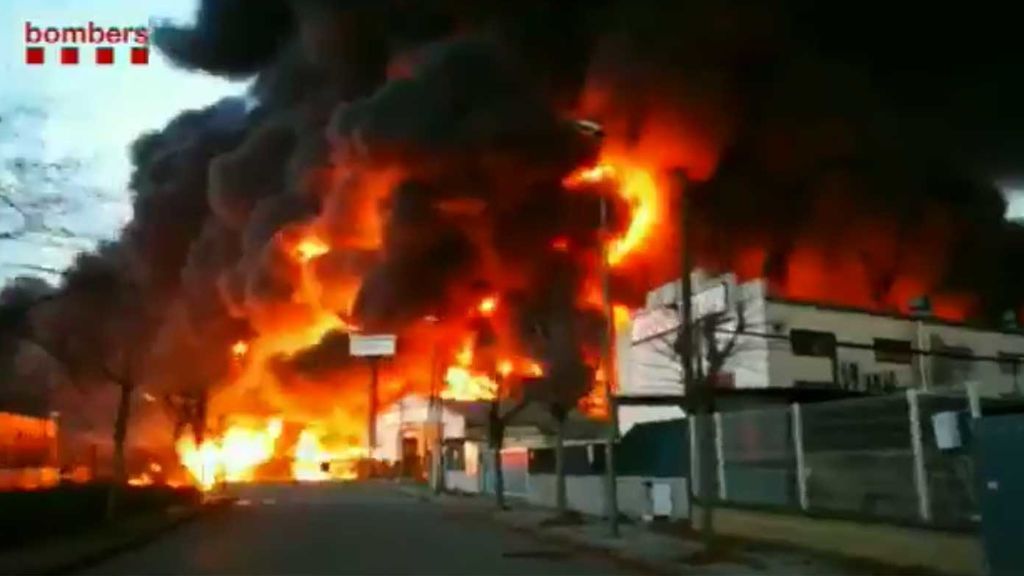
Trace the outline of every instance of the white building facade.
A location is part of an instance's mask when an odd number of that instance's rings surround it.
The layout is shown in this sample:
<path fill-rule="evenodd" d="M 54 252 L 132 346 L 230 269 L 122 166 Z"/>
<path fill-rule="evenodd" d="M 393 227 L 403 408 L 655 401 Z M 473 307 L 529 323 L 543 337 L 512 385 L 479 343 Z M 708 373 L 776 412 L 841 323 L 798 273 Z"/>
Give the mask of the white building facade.
<path fill-rule="evenodd" d="M 911 388 L 936 392 L 962 390 L 966 382 L 975 382 L 980 394 L 989 397 L 1020 396 L 1024 390 L 1024 332 L 987 330 L 930 319 L 881 314 L 789 301 L 773 297 L 766 281 L 760 279 L 737 283 L 733 275 L 709 278 L 694 274 L 693 318 L 706 318 L 708 314 L 727 313 L 727 319 L 719 326 L 718 339 L 723 342 L 737 332 L 736 314 L 742 311 L 745 326 L 737 335 L 735 351 L 727 360 L 718 381 L 719 387 L 741 389 L 838 387 L 848 392 L 883 394 Z M 617 371 L 620 397 L 678 396 L 684 394 L 679 359 L 672 349 L 679 323 L 680 282 L 674 282 L 649 292 L 644 308 L 634 311 L 627 327 L 620 326 L 617 335 Z M 669 406 L 623 406 L 619 410 L 624 432 L 635 422 L 682 417 L 682 410 Z"/>

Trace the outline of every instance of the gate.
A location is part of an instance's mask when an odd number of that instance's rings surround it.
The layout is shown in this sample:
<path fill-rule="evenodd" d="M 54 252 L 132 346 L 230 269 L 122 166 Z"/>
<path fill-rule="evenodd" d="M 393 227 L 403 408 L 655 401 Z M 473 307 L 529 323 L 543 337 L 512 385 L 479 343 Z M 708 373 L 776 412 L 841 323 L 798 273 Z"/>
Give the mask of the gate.
<path fill-rule="evenodd" d="M 1013 414 L 1000 416 L 986 417 L 976 421 L 976 445 L 978 489 L 982 519 L 981 535 L 990 575 L 997 576 L 1024 573 L 1024 415 Z"/>

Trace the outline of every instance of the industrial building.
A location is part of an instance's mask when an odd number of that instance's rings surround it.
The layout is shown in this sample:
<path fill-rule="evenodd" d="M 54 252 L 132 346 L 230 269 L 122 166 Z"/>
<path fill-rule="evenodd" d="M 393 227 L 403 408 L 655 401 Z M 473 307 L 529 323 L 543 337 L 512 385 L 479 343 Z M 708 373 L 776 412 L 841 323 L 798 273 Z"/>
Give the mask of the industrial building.
<path fill-rule="evenodd" d="M 692 308 L 695 321 L 717 314 L 723 317 L 716 333 L 721 342 L 736 335 L 736 348 L 715 380 L 723 398 L 770 399 L 789 402 L 815 395 L 833 397 L 884 394 L 914 388 L 928 392 L 956 391 L 973 381 L 983 397 L 1019 397 L 1024 391 L 1024 333 L 1016 329 L 996 330 L 942 321 L 924 314 L 917 316 L 879 313 L 789 300 L 774 294 L 768 281 L 759 278 L 739 283 L 733 274 L 710 277 L 694 273 Z M 636 423 L 680 417 L 684 412 L 677 406 L 683 390 L 679 358 L 672 349 L 679 325 L 680 284 L 677 280 L 649 292 L 644 308 L 632 312 L 628 325 L 618 327 L 616 353 L 620 406 L 620 425 L 623 433 Z M 743 313 L 744 327 L 737 333 L 736 314 Z"/>

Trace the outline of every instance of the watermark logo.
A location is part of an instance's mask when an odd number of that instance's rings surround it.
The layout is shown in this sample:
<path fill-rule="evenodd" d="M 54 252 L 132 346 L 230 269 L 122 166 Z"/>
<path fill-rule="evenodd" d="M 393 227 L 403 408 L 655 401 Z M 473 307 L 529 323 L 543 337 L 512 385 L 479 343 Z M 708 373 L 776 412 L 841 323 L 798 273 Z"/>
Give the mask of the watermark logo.
<path fill-rule="evenodd" d="M 149 51 L 150 29 L 144 26 L 123 27 L 98 25 L 91 21 L 83 25 L 67 26 L 42 26 L 26 20 L 24 24 L 25 62 L 29 65 L 41 65 L 52 62 L 58 62 L 64 65 L 75 65 L 92 62 L 97 65 L 112 65 L 119 62 L 127 62 L 133 65 L 145 65 L 149 63 Z"/>

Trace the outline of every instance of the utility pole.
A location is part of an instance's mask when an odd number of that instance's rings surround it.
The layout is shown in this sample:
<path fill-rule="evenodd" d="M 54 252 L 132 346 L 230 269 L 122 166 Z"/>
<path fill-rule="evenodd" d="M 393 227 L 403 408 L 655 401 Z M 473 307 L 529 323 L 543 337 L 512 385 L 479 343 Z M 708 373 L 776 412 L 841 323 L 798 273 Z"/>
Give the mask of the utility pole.
<path fill-rule="evenodd" d="M 680 320 L 678 342 L 686 416 L 694 420 L 690 429 L 696 437 L 689 445 L 696 451 L 688 460 L 690 465 L 689 480 L 691 495 L 700 503 L 702 531 L 710 529 L 706 526 L 710 518 L 708 502 L 711 490 L 710 479 L 711 463 L 707 457 L 707 423 L 705 391 L 701 389 L 696 380 L 694 361 L 694 340 L 695 330 L 692 306 L 693 295 L 692 276 L 693 266 L 691 212 L 688 178 L 684 170 L 677 168 L 672 174 L 677 190 L 679 205 L 681 256 L 681 284 L 679 308 Z M 697 490 L 692 489 L 696 480 Z"/>
<path fill-rule="evenodd" d="M 443 455 L 444 439 L 443 398 L 441 393 L 442 383 L 438 379 L 439 372 L 438 343 L 435 335 L 432 350 L 430 380 L 431 398 L 430 403 L 435 429 L 432 462 L 434 485 L 434 492 L 440 495 L 445 489 L 445 475 Z"/>
<path fill-rule="evenodd" d="M 619 537 L 617 490 L 617 483 L 614 451 L 618 433 L 618 419 L 617 404 L 613 388 L 614 368 L 613 349 L 614 319 L 610 293 L 610 285 L 607 244 L 608 234 L 608 212 L 607 199 L 602 195 L 600 205 L 600 227 L 601 231 L 600 248 L 600 268 L 603 302 L 607 325 L 603 335 L 602 364 L 604 375 L 604 389 L 609 415 L 606 442 L 605 474 L 606 494 L 605 502 L 609 525 L 609 531 L 612 537 Z"/>
<path fill-rule="evenodd" d="M 371 375 L 368 393 L 367 441 L 367 457 L 372 460 L 376 443 L 376 420 L 378 396 L 377 392 L 378 386 L 379 364 L 379 357 L 371 355 L 368 359 Z"/>
<path fill-rule="evenodd" d="M 684 170 L 676 168 L 672 175 L 677 187 L 680 217 L 681 271 L 681 291 L 679 307 L 680 319 L 678 341 L 683 388 L 688 417 L 692 417 L 696 403 L 694 397 L 695 388 L 693 354 L 692 281 L 692 236 L 690 222 L 689 196 L 687 191 L 688 179 Z M 693 474 L 691 469 L 691 485 Z"/>

